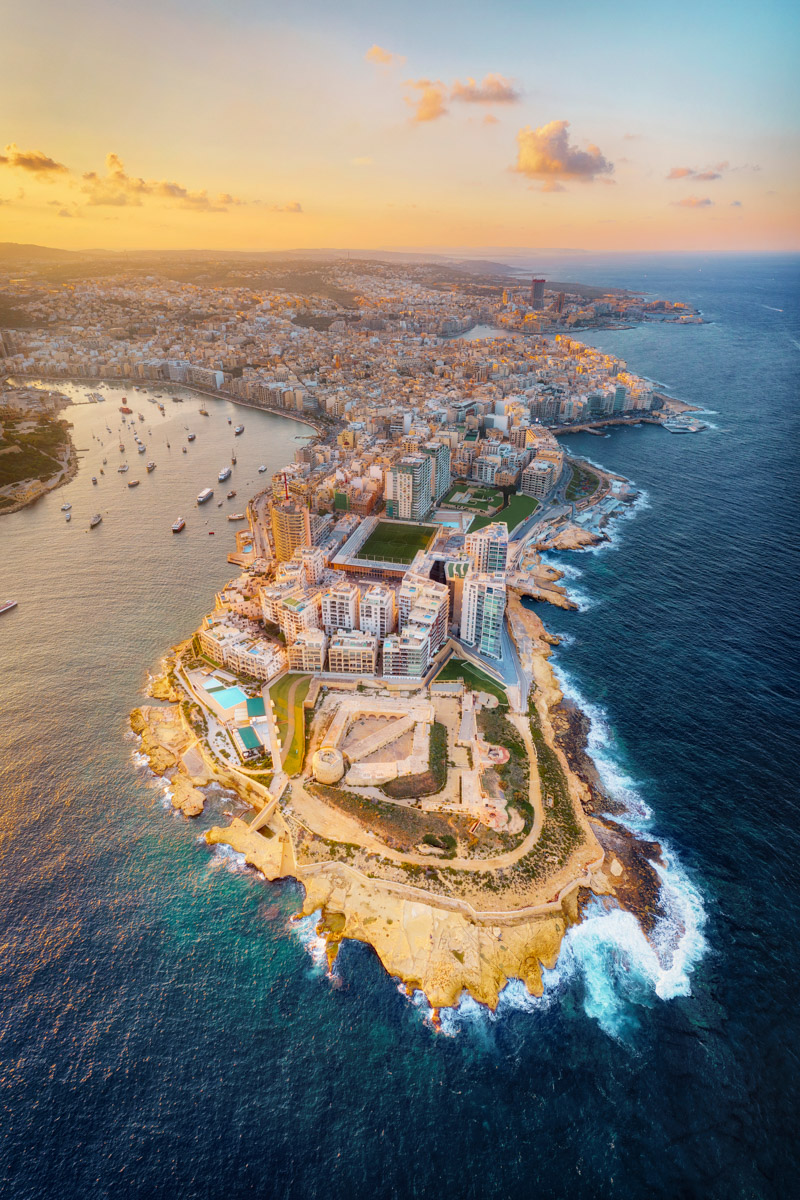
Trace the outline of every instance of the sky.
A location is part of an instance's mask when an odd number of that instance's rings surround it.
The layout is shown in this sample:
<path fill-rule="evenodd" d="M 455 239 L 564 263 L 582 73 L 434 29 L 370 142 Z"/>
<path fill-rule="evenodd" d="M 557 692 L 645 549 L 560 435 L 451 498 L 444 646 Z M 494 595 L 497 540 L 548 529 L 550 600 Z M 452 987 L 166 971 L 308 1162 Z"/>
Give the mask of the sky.
<path fill-rule="evenodd" d="M 268 0 L 70 0 L 4 0 L 0 100 L 0 240 L 70 248 L 279 250 L 316 247 L 422 249 L 526 247 L 602 251 L 776 251 L 800 249 L 798 165 L 800 6 L 788 0 L 671 2 L 496 0 L 494 4 L 429 0 L 298 0 L 293 6 Z"/>

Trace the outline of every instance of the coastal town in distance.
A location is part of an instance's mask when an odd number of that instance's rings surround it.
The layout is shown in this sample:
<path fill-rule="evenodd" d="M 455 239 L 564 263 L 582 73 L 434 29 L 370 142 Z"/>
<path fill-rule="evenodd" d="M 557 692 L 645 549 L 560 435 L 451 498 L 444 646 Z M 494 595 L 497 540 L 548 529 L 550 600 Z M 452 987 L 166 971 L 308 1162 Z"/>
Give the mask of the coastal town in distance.
<path fill-rule="evenodd" d="M 139 486 L 131 467 L 157 471 L 144 439 L 145 403 L 165 409 L 188 387 L 201 395 L 203 423 L 186 438 L 217 439 L 224 453 L 217 479 L 204 480 L 193 513 L 164 513 L 164 537 L 190 533 L 203 505 L 230 503 L 232 579 L 213 596 L 201 625 L 169 651 L 130 721 L 141 753 L 187 819 L 201 814 L 212 782 L 236 795 L 241 809 L 205 834 L 207 843 L 231 846 L 268 879 L 295 878 L 304 886 L 303 914 L 316 913 L 331 964 L 344 938 L 367 942 L 410 993 L 421 991 L 435 1013 L 466 992 L 493 1009 L 507 980 L 519 978 L 536 995 L 586 897 L 611 896 L 649 931 L 659 914 L 657 850 L 617 822 L 586 749 L 585 718 L 565 701 L 548 661 L 554 643 L 532 602 L 574 607 L 544 551 L 585 549 L 604 541 L 638 494 L 626 479 L 569 454 L 567 434 L 615 425 L 659 424 L 667 433 L 698 433 L 705 427 L 688 406 L 581 340 L 581 331 L 655 321 L 694 325 L 703 316 L 681 301 L 515 274 L 494 264 L 451 260 L 187 258 L 175 255 L 147 261 L 19 264 L 0 279 L 6 307 L 0 313 L 0 515 L 20 509 L 72 478 L 78 466 L 58 381 L 85 383 L 85 402 L 100 404 L 120 449 L 101 468 Z M 291 461 L 262 472 L 263 485 L 255 495 L 236 497 L 236 435 L 247 437 L 247 408 L 283 413 L 309 426 Z M 222 398 L 241 406 L 234 429 L 214 403 Z M 107 385 L 127 387 L 125 403 L 110 409 Z"/>

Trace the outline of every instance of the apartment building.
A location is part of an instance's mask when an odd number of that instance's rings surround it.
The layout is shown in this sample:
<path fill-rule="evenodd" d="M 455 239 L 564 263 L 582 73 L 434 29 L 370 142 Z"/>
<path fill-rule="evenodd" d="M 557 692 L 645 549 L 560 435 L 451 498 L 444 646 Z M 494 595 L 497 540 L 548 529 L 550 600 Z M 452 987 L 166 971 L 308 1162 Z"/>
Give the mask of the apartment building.
<path fill-rule="evenodd" d="M 505 572 L 508 558 L 508 528 L 506 523 L 498 521 L 490 524 L 475 532 L 468 533 L 465 542 L 465 547 L 475 566 L 476 571 L 483 573 Z"/>
<path fill-rule="evenodd" d="M 322 625 L 328 635 L 340 630 L 354 630 L 358 628 L 359 620 L 360 589 L 354 584 L 344 580 L 330 586 L 322 598 Z"/>
<path fill-rule="evenodd" d="M 363 632 L 372 634 L 382 640 L 389 634 L 395 631 L 397 620 L 397 605 L 395 593 L 392 589 L 379 584 L 371 584 L 362 594 L 359 607 L 359 624 Z"/>
<path fill-rule="evenodd" d="M 411 625 L 403 629 L 402 633 L 392 634 L 385 638 L 383 644 L 383 675 L 389 677 L 418 678 L 424 675 L 431 662 L 430 630 Z"/>
<path fill-rule="evenodd" d="M 307 629 L 298 633 L 295 642 L 287 649 L 289 670 L 309 673 L 321 673 L 324 669 L 328 640 L 324 631 L 317 629 Z"/>
<path fill-rule="evenodd" d="M 464 582 L 462 606 L 461 635 L 463 641 L 477 649 L 479 653 L 498 659 L 502 657 L 502 631 L 506 600 L 505 576 L 502 572 L 492 574 L 484 573 L 469 574 Z"/>
<path fill-rule="evenodd" d="M 328 668 L 330 672 L 360 675 L 374 675 L 377 667 L 378 639 L 375 635 L 356 630 L 338 630 L 330 639 L 328 651 Z"/>

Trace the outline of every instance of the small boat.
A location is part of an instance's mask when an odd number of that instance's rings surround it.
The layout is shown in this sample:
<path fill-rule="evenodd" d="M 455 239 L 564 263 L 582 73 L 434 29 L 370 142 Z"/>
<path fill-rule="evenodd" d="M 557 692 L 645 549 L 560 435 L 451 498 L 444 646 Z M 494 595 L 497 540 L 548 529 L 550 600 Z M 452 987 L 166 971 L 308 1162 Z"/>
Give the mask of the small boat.
<path fill-rule="evenodd" d="M 125 447 L 124 443 L 120 442 L 119 445 L 119 451 L 124 453 Z"/>
<path fill-rule="evenodd" d="M 241 424 L 234 427 L 234 434 L 238 436 L 239 435 L 244 432 L 245 425 Z"/>
<path fill-rule="evenodd" d="M 223 505 L 224 501 L 222 500 L 220 500 L 217 505 L 219 507 L 221 507 Z"/>
<path fill-rule="evenodd" d="M 226 497 L 227 499 L 231 499 L 235 497 L 237 493 L 236 494 L 236 490 L 233 489 L 228 492 Z"/>
<path fill-rule="evenodd" d="M 103 475 L 104 475 L 104 471 L 102 467 L 100 470 L 100 474 Z"/>
<path fill-rule="evenodd" d="M 132 413 L 132 409 L 131 409 L 126 405 L 124 404 L 119 407 L 119 411 L 124 414 L 127 415 Z"/>
<path fill-rule="evenodd" d="M 65 519 L 65 520 L 68 524 L 71 520 L 71 513 L 67 513 Z"/>
<path fill-rule="evenodd" d="M 223 482 L 229 478 L 231 474 L 231 467 L 226 467 L 219 471 L 218 478 L 218 482 Z"/>
<path fill-rule="evenodd" d="M 229 416 L 227 419 L 227 422 L 229 425 L 232 424 L 232 420 Z"/>
<path fill-rule="evenodd" d="M 182 452 L 185 454 L 187 454 L 187 450 L 186 446 L 183 446 L 182 448 Z"/>
<path fill-rule="evenodd" d="M 130 488 L 134 488 L 139 486 L 139 480 L 132 480 L 130 481 L 129 481 L 127 486 Z"/>
<path fill-rule="evenodd" d="M 139 421 L 144 422 L 145 419 L 143 414 L 141 413 L 137 413 Z"/>
<path fill-rule="evenodd" d="M 16 607 L 18 602 L 14 600 L 0 604 L 0 614 L 10 610 Z"/>
<path fill-rule="evenodd" d="M 102 522 L 102 518 L 101 514 L 96 514 L 91 517 L 89 525 L 90 529 L 95 527 Z"/>
<path fill-rule="evenodd" d="M 199 413 L 200 415 L 208 417 L 209 413 L 204 406 L 199 409 Z"/>
<path fill-rule="evenodd" d="M 172 532 L 177 533 L 181 532 L 185 527 L 186 522 L 184 518 L 180 517 L 172 526 Z"/>
<path fill-rule="evenodd" d="M 211 530 L 207 532 L 209 532 L 209 536 L 213 536 L 215 535 L 215 531 Z"/>
<path fill-rule="evenodd" d="M 206 488 L 201 491 L 197 497 L 197 503 L 200 504 L 204 503 L 208 500 L 213 496 L 213 489 L 209 488 Z"/>
<path fill-rule="evenodd" d="M 102 461 L 103 461 L 103 465 L 106 465 L 107 463 L 107 458 L 104 457 Z"/>
<path fill-rule="evenodd" d="M 96 476 L 93 476 L 91 479 L 93 485 L 97 485 L 98 481 Z"/>
<path fill-rule="evenodd" d="M 169 450 L 170 447 L 170 444 L 167 440 L 166 445 L 166 446 Z"/>
<path fill-rule="evenodd" d="M 258 468 L 258 473 L 263 473 L 267 471 L 267 467 L 264 465 L 260 465 Z"/>
<path fill-rule="evenodd" d="M 228 520 L 232 522 L 246 520 L 246 513 L 234 513 L 232 514 L 228 514 Z"/>
<path fill-rule="evenodd" d="M 146 464 L 146 469 L 149 474 L 156 469 L 156 463 L 153 461 L 151 461 Z"/>
<path fill-rule="evenodd" d="M 118 473 L 124 473 L 128 471 L 130 466 L 126 463 L 118 467 Z"/>
<path fill-rule="evenodd" d="M 139 443 L 138 447 L 137 448 L 138 453 L 142 454 L 146 452 L 146 447 L 143 443 Z"/>
<path fill-rule="evenodd" d="M 187 436 L 187 441 L 191 442 L 195 440 L 196 436 L 196 434 L 192 432 L 190 432 Z"/>
<path fill-rule="evenodd" d="M 236 466 L 237 459 L 234 451 L 231 457 L 231 461 L 232 465 Z"/>
<path fill-rule="evenodd" d="M 61 506 L 61 511 L 67 512 L 72 508 L 71 503 L 66 503 Z"/>

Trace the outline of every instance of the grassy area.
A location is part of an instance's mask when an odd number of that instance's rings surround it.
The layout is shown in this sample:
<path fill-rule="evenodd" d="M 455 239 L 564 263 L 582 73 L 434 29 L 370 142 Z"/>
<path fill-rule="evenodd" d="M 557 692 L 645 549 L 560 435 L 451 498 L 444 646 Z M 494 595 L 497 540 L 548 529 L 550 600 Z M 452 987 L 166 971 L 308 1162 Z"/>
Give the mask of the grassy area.
<path fill-rule="evenodd" d="M 293 704 L 294 718 L 294 731 L 291 744 L 286 751 L 283 767 L 287 774 L 291 776 L 299 772 L 302 766 L 305 754 L 305 712 L 303 704 L 312 680 L 312 676 L 298 673 L 289 673 L 281 678 L 270 690 L 270 697 L 274 703 L 276 716 L 281 742 L 285 750 L 289 724 L 289 694 L 294 684 L 297 683 Z"/>
<path fill-rule="evenodd" d="M 459 839 L 466 843 L 470 840 L 468 830 L 474 818 L 420 812 L 413 808 L 365 797 L 337 788 L 316 784 L 308 789 L 339 810 L 354 818 L 368 831 L 375 834 L 391 848 L 403 852 L 413 851 L 421 843 L 437 845 L 451 853 Z"/>
<path fill-rule="evenodd" d="M 399 523 L 380 521 L 356 556 L 359 559 L 395 561 L 403 563 L 410 563 L 418 551 L 426 548 L 436 530 L 436 526 L 411 523 Z"/>
<path fill-rule="evenodd" d="M 508 525 L 509 533 L 511 533 L 538 509 L 540 503 L 534 498 L 518 494 L 510 497 L 508 505 L 504 509 L 490 516 L 480 516 L 475 518 L 470 526 L 470 532 L 474 532 L 496 521 L 502 521 Z"/>
<path fill-rule="evenodd" d="M 455 508 L 466 511 L 477 511 L 483 513 L 487 513 L 501 507 L 503 502 L 503 494 L 499 490 L 462 482 L 454 484 L 442 502 L 443 506 Z M 470 496 L 468 500 L 456 502 L 453 498 L 466 493 Z"/>
<path fill-rule="evenodd" d="M 56 474 L 60 467 L 59 455 L 67 448 L 69 437 L 66 423 L 42 419 L 33 428 L 23 433 L 21 422 L 9 421 L 5 423 L 0 445 L 0 486 L 35 478 L 45 480 Z"/>
<path fill-rule="evenodd" d="M 507 709 L 508 700 L 505 690 L 500 684 L 471 663 L 454 655 L 436 676 L 436 681 L 447 682 L 461 679 L 468 688 L 479 691 L 483 691 L 496 696 L 501 706 Z"/>
<path fill-rule="evenodd" d="M 539 838 L 529 854 L 517 864 L 516 868 L 527 878 L 540 879 L 560 868 L 568 859 L 570 854 L 581 842 L 582 832 L 574 811 L 564 771 L 556 753 L 546 744 L 535 708 L 531 705 L 530 724 L 532 737 L 536 751 L 544 811 L 544 824 Z"/>
<path fill-rule="evenodd" d="M 534 812 L 529 800 L 529 776 L 530 766 L 525 745 L 518 731 L 499 709 L 492 710 L 482 709 L 478 716 L 478 723 L 481 734 L 488 743 L 501 746 L 509 751 L 510 757 L 507 763 L 497 764 L 493 768 L 498 776 L 507 801 L 517 809 L 524 821 L 522 837 L 527 836 L 533 826 Z"/>
<path fill-rule="evenodd" d="M 572 477 L 566 489 L 566 499 L 571 502 L 585 499 L 596 491 L 600 482 L 599 477 L 587 467 L 576 463 L 571 464 Z"/>
<path fill-rule="evenodd" d="M 431 729 L 429 752 L 429 770 L 421 774 L 398 778 L 385 784 L 382 789 L 386 795 L 394 799 L 413 799 L 434 794 L 442 790 L 447 782 L 447 728 L 442 724 L 435 721 Z"/>

